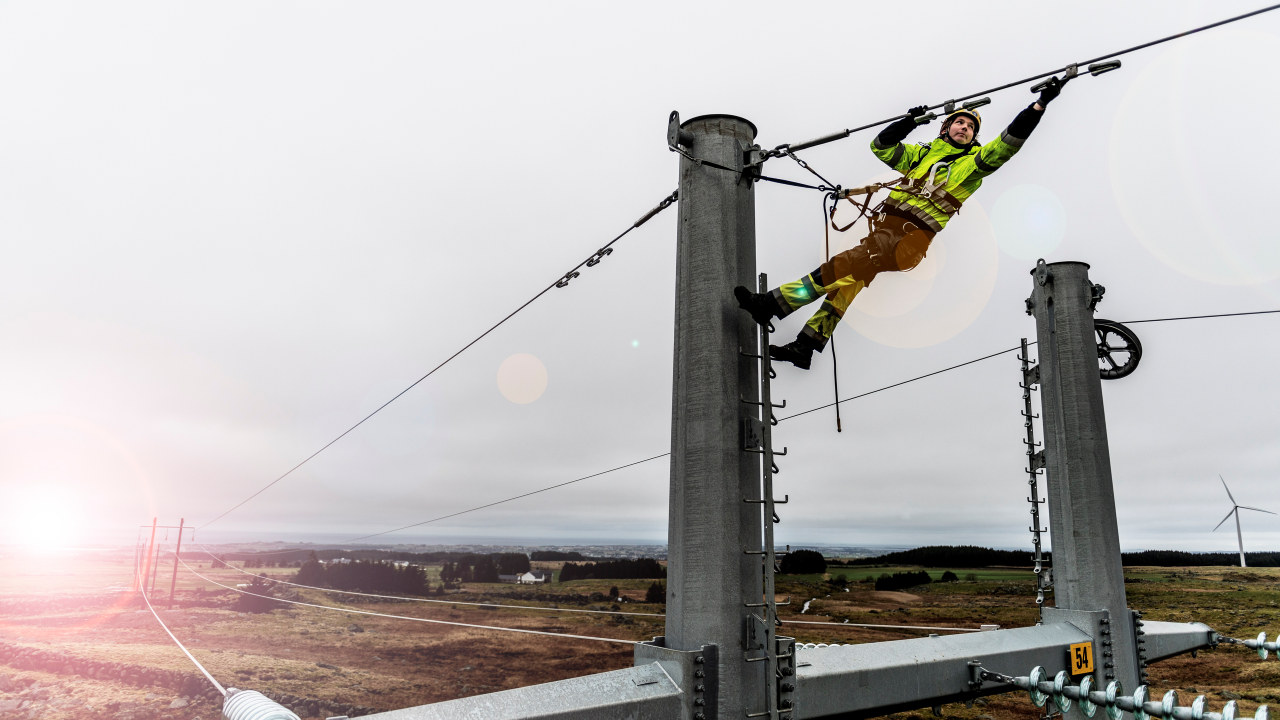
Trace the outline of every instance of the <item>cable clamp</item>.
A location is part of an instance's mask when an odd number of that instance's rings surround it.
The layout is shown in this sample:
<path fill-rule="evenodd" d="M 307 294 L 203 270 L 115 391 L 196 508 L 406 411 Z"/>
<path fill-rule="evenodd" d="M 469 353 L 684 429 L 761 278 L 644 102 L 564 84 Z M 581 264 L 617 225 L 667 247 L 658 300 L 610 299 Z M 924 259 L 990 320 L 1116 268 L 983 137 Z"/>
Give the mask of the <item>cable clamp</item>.
<path fill-rule="evenodd" d="M 593 267 L 601 262 L 602 259 L 612 253 L 613 249 L 609 247 L 606 247 L 599 250 L 589 259 L 585 262 L 587 267 Z"/>

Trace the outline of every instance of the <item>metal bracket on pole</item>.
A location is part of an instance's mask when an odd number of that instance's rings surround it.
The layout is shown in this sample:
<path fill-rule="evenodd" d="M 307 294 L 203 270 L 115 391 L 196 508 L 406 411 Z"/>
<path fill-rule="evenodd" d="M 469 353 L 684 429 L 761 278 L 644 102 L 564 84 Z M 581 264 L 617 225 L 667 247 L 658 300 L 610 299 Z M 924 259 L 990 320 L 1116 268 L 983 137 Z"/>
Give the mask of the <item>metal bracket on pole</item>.
<path fill-rule="evenodd" d="M 1023 370 L 1023 384 L 1028 388 L 1034 387 L 1040 384 L 1041 376 L 1039 364 L 1029 366 Z"/>
<path fill-rule="evenodd" d="M 747 713 L 746 718 L 775 718 L 790 717 L 794 709 L 796 688 L 795 639 L 790 637 L 779 636 L 775 637 L 775 656 L 777 660 L 777 668 L 774 679 L 776 686 L 776 707 L 761 712 Z"/>
<path fill-rule="evenodd" d="M 717 716 L 718 683 L 716 674 L 718 665 L 718 648 L 714 645 L 705 645 L 698 651 L 679 651 L 665 647 L 665 637 L 659 635 L 650 642 L 639 643 L 633 648 L 636 665 L 657 662 L 675 680 L 683 692 L 684 714 L 680 720 L 715 720 Z"/>
<path fill-rule="evenodd" d="M 1096 306 L 1101 302 L 1106 290 L 1104 286 L 1099 284 L 1089 284 L 1090 298 L 1088 306 L 1090 310 L 1096 309 Z"/>
<path fill-rule="evenodd" d="M 741 439 L 742 437 L 742 449 L 751 451 L 763 449 L 763 423 L 757 418 L 745 415 L 742 419 Z"/>
<path fill-rule="evenodd" d="M 681 146 L 688 148 L 692 147 L 694 137 L 692 133 L 686 130 L 681 129 L 680 117 L 678 111 L 670 112 L 667 136 L 669 147 L 674 148 Z"/>
<path fill-rule="evenodd" d="M 1044 450 L 1040 450 L 1029 455 L 1030 472 L 1035 473 L 1042 469 L 1046 466 L 1045 454 Z"/>

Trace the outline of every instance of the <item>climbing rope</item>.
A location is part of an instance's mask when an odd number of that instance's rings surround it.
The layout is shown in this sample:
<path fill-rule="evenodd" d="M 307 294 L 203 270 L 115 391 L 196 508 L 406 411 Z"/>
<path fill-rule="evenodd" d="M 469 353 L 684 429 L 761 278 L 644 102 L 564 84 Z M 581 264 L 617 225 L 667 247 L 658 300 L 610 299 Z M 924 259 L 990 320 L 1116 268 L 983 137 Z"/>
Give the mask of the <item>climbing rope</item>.
<path fill-rule="evenodd" d="M 824 260 L 829 262 L 831 258 L 830 243 L 830 229 L 831 223 L 828 222 L 828 216 L 833 219 L 837 202 L 832 198 L 833 194 L 829 194 L 822 202 L 824 237 Z M 842 431 L 841 409 L 839 403 L 838 374 L 838 359 L 834 332 L 829 341 L 832 354 L 833 382 L 833 392 L 836 402 L 835 407 L 836 427 L 838 433 Z M 828 199 L 832 199 L 830 212 L 828 213 L 826 206 Z M 802 166 L 807 167 L 799 158 L 795 158 Z"/>

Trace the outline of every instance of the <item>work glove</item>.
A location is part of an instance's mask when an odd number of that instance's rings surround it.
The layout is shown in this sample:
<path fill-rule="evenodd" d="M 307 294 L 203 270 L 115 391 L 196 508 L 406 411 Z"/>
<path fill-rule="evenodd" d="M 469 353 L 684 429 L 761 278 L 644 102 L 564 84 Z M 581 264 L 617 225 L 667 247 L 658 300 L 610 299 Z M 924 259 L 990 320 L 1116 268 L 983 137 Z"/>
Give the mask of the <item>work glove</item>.
<path fill-rule="evenodd" d="M 917 106 L 908 110 L 907 117 L 901 118 L 885 127 L 877 137 L 877 142 L 880 147 L 889 147 L 901 142 L 917 127 L 917 119 L 927 114 L 927 106 Z"/>
<path fill-rule="evenodd" d="M 1042 107 L 1046 107 L 1051 101 L 1059 95 L 1063 86 L 1067 82 L 1055 76 L 1049 79 L 1041 91 L 1037 101 Z"/>

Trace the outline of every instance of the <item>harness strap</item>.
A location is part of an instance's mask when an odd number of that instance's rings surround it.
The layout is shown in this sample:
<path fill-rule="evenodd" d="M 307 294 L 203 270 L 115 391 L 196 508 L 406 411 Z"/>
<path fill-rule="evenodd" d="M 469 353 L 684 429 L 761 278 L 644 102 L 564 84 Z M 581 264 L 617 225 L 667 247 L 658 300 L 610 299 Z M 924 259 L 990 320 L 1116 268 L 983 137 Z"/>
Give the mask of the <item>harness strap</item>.
<path fill-rule="evenodd" d="M 970 144 L 970 146 L 958 152 L 943 157 L 939 162 L 945 162 L 949 164 L 953 161 L 969 154 L 975 145 Z M 928 149 L 924 154 L 913 163 L 904 173 L 904 175 L 908 174 L 918 167 L 928 154 Z M 931 149 L 931 142 L 926 146 Z"/>

